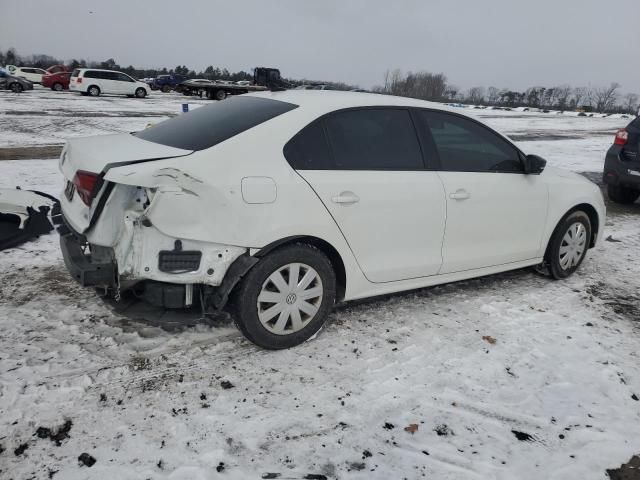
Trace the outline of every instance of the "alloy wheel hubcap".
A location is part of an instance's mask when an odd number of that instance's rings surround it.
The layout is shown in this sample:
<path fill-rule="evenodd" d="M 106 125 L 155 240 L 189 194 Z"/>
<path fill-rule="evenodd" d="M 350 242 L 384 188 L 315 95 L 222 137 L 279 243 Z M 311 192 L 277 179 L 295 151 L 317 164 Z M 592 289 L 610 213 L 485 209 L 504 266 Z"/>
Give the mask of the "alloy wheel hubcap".
<path fill-rule="evenodd" d="M 322 281 L 317 271 L 308 265 L 301 263 L 292 263 L 281 267 L 270 275 L 263 284 L 257 300 L 258 317 L 261 323 L 269 332 L 279 335 L 288 335 L 300 331 L 312 321 L 319 309 L 323 299 L 323 286 Z"/>
<path fill-rule="evenodd" d="M 586 244 L 586 229 L 582 223 L 576 222 L 569 227 L 562 240 L 559 251 L 559 262 L 562 269 L 565 270 L 577 266 L 579 263 L 585 250 Z"/>

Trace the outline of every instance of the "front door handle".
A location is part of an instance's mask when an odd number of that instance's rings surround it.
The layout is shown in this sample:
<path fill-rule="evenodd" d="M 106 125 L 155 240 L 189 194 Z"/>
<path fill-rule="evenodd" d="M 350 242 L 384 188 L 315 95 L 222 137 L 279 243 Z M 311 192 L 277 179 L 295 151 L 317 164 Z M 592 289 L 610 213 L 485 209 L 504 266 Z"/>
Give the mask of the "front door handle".
<path fill-rule="evenodd" d="M 332 202 L 343 205 L 351 205 L 358 202 L 361 199 L 357 195 L 350 191 L 344 191 L 337 195 L 332 197 Z"/>
<path fill-rule="evenodd" d="M 450 196 L 451 199 L 460 200 L 465 200 L 470 198 L 471 197 L 470 193 L 463 189 L 458 189 L 455 193 L 451 193 Z"/>

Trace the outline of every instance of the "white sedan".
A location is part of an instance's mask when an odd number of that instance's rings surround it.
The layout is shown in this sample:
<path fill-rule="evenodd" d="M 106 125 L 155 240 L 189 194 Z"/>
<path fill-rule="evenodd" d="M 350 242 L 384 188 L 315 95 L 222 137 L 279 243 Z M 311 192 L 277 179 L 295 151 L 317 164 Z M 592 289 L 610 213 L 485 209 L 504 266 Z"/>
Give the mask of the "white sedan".
<path fill-rule="evenodd" d="M 288 348 L 309 339 L 322 327 L 335 303 L 466 279 L 531 266 L 541 267 L 557 280 L 572 275 L 595 244 L 605 221 L 605 208 L 599 188 L 581 176 L 549 166 L 539 157 L 522 153 L 511 141 L 474 119 L 441 105 L 412 99 L 363 93 L 290 90 L 241 95 L 197 109 L 137 133 L 99 136 L 69 140 L 61 155 L 60 167 L 67 181 L 62 206 L 61 246 L 68 269 L 77 281 L 117 297 L 128 289 L 146 301 L 168 308 L 230 309 L 238 327 L 253 343 L 268 349 Z"/>

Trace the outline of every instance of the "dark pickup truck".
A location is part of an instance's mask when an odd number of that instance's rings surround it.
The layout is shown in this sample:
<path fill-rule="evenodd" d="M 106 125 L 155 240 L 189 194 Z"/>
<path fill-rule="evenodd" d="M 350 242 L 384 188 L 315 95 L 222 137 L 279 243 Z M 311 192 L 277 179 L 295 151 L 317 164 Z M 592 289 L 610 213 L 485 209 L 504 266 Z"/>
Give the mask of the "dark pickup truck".
<path fill-rule="evenodd" d="M 151 90 L 160 90 L 165 93 L 169 92 L 176 89 L 176 87 L 186 80 L 185 76 L 174 74 L 168 74 L 164 75 L 160 75 L 153 79 L 153 81 L 149 83 Z"/>

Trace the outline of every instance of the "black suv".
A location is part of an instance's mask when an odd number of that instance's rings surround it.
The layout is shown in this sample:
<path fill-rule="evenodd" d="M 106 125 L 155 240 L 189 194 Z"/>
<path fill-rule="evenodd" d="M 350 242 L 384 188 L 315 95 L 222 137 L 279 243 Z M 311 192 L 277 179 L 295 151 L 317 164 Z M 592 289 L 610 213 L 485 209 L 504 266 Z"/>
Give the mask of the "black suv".
<path fill-rule="evenodd" d="M 626 128 L 617 131 L 613 144 L 606 154 L 603 179 L 608 188 L 608 196 L 613 202 L 624 204 L 630 204 L 636 201 L 640 195 L 640 117 L 636 117 Z"/>

